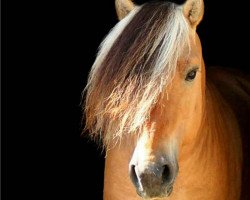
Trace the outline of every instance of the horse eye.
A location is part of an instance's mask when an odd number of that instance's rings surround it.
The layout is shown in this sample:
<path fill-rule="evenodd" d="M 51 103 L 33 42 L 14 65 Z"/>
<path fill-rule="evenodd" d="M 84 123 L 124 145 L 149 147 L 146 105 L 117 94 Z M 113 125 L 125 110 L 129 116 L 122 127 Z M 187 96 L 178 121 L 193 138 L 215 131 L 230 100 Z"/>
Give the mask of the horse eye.
<path fill-rule="evenodd" d="M 193 69 L 192 71 L 188 72 L 188 74 L 186 76 L 185 80 L 188 81 L 193 81 L 195 79 L 197 71 L 197 69 Z"/>

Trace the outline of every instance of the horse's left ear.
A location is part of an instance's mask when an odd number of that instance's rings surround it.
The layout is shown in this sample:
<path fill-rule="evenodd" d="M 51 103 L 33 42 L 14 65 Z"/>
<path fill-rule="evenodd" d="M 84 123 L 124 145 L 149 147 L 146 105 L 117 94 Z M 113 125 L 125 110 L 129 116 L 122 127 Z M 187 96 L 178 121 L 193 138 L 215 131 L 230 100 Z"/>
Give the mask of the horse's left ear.
<path fill-rule="evenodd" d="M 129 12 L 133 10 L 135 6 L 133 2 L 131 1 L 133 0 L 115 0 L 115 4 L 116 10 L 119 20 L 121 20 L 129 14 Z"/>
<path fill-rule="evenodd" d="M 183 6 L 183 12 L 185 16 L 189 21 L 192 27 L 197 28 L 195 27 L 199 24 L 203 17 L 204 13 L 204 4 L 203 0 L 186 0 L 186 1 Z"/>

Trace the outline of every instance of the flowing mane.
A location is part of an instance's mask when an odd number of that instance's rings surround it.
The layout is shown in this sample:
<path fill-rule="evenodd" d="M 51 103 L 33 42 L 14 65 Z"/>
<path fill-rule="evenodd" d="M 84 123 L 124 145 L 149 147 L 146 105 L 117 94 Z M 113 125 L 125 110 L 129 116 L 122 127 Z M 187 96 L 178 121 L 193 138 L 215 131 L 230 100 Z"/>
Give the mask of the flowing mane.
<path fill-rule="evenodd" d="M 175 73 L 178 59 L 183 55 L 183 50 L 185 45 L 189 45 L 189 25 L 183 14 L 182 9 L 174 3 L 164 2 L 156 2 L 154 3 L 147 3 L 142 6 L 138 6 L 126 17 L 117 24 L 102 43 L 96 60 L 92 67 L 86 88 L 86 100 L 84 105 L 86 117 L 86 127 L 93 136 L 101 136 L 106 146 L 113 138 L 119 139 L 125 134 L 134 133 L 139 130 L 147 119 L 150 112 L 158 100 L 164 88 L 170 83 L 172 78 Z"/>

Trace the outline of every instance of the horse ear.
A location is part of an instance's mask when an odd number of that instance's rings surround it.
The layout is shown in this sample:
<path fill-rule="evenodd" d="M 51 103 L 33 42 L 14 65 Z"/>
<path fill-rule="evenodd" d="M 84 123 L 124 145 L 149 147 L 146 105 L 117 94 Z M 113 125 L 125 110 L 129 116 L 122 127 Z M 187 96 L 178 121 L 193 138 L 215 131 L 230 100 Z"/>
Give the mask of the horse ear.
<path fill-rule="evenodd" d="M 189 21 L 192 27 L 195 27 L 199 24 L 203 17 L 204 13 L 204 4 L 203 0 L 186 0 L 186 1 L 183 6 L 183 10 L 184 14 Z"/>
<path fill-rule="evenodd" d="M 119 20 L 122 20 L 130 11 L 134 9 L 135 5 L 134 4 L 131 0 L 115 0 L 116 11 L 118 16 Z"/>

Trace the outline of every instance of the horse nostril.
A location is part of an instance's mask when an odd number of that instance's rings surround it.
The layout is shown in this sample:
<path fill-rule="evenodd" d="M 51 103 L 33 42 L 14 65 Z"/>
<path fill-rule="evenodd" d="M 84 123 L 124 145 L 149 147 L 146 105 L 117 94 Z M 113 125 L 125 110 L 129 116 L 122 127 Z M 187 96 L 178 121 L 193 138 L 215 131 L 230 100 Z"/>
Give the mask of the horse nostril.
<path fill-rule="evenodd" d="M 163 184 L 169 183 L 170 177 L 170 170 L 168 166 L 169 165 L 164 165 L 163 168 L 162 178 Z"/>
<path fill-rule="evenodd" d="M 174 172 L 175 169 L 170 165 L 162 165 L 158 163 L 153 163 L 148 164 L 140 163 L 142 165 L 134 165 L 130 164 L 129 169 L 129 173 L 131 181 L 135 187 L 138 194 L 140 196 L 144 198 L 150 198 L 168 196 L 171 194 L 173 188 L 173 184 L 175 176 L 176 176 Z"/>
<path fill-rule="evenodd" d="M 133 183 L 136 187 L 139 187 L 139 183 L 137 175 L 135 171 L 135 165 L 131 165 L 130 168 L 129 174 L 130 172 L 130 177 Z"/>

